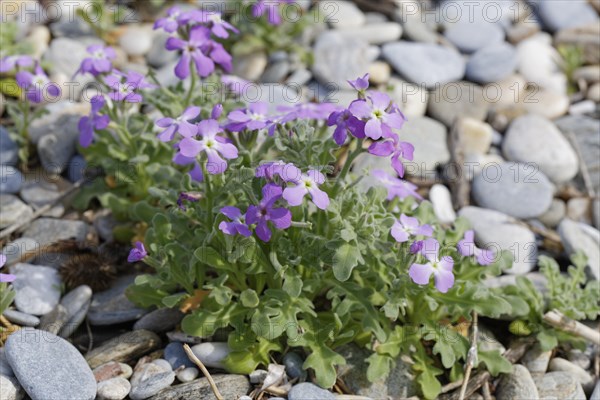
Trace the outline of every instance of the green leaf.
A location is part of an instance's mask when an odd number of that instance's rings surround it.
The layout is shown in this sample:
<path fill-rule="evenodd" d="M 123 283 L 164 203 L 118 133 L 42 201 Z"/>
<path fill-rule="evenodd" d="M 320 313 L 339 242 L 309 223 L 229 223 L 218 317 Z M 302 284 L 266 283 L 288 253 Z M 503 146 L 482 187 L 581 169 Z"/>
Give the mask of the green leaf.
<path fill-rule="evenodd" d="M 235 351 L 230 353 L 223 362 L 225 367 L 228 372 L 236 374 L 242 374 L 246 375 L 254 371 L 259 365 L 263 365 L 267 366 L 270 362 L 269 354 L 273 351 L 281 351 L 281 347 L 279 344 L 271 342 L 261 338 L 260 341 L 253 346 L 244 351 Z"/>
<path fill-rule="evenodd" d="M 303 364 L 303 368 L 307 369 L 311 368 L 315 371 L 316 381 L 321 387 L 328 388 L 332 387 L 335 383 L 337 377 L 336 368 L 337 365 L 345 365 L 346 361 L 343 357 L 326 346 L 322 344 L 311 346 L 311 352 Z"/>
<path fill-rule="evenodd" d="M 478 358 L 480 362 L 485 364 L 488 371 L 495 377 L 502 373 L 510 373 L 513 368 L 512 364 L 505 358 L 500 354 L 499 350 L 492 350 L 486 351 L 478 350 Z"/>
<path fill-rule="evenodd" d="M 440 355 L 444 367 L 449 369 L 460 359 L 466 359 L 467 353 L 470 345 L 468 340 L 458 332 L 448 327 L 442 327 L 436 330 L 429 327 L 428 332 L 424 337 L 425 340 L 433 340 L 436 342 L 433 348 L 433 353 Z"/>
<path fill-rule="evenodd" d="M 373 353 L 365 360 L 369 365 L 367 372 L 367 378 L 370 382 L 374 382 L 379 380 L 388 376 L 392 368 L 394 363 L 394 359 L 390 356 Z"/>
<path fill-rule="evenodd" d="M 353 269 L 361 262 L 363 262 L 359 249 L 354 245 L 347 243 L 345 243 L 336 250 L 333 259 L 333 271 L 335 278 L 342 282 L 348 280 Z"/>
<path fill-rule="evenodd" d="M 540 344 L 542 351 L 548 351 L 552 350 L 558 346 L 558 341 L 557 337 L 553 334 L 552 330 L 548 330 L 544 329 L 538 333 L 536 337 Z"/>
<path fill-rule="evenodd" d="M 249 308 L 254 308 L 258 306 L 260 301 L 256 292 L 252 289 L 245 289 L 240 295 L 240 300 L 243 306 Z"/>
<path fill-rule="evenodd" d="M 226 262 L 226 261 L 214 248 L 210 247 L 201 247 L 194 250 L 194 255 L 199 261 L 212 267 L 218 270 L 231 271 L 235 272 L 233 266 Z"/>

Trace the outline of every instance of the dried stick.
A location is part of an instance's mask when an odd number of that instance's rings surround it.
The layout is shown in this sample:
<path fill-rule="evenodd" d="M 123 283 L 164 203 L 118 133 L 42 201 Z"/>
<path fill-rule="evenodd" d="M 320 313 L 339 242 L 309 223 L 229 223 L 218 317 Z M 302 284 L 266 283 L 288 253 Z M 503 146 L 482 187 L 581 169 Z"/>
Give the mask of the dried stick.
<path fill-rule="evenodd" d="M 200 369 L 203 373 L 207 379 L 212 390 L 217 400 L 225 400 L 218 389 L 212 377 L 204 365 L 194 354 L 188 344 L 184 344 L 184 349 L 190 360 L 196 364 Z"/>
<path fill-rule="evenodd" d="M 466 363 L 465 377 L 464 377 L 459 396 L 459 400 L 464 400 L 467 387 L 473 367 L 478 364 L 477 359 L 477 355 L 478 347 L 477 349 L 478 329 L 478 316 L 477 312 L 473 311 L 472 335 L 471 346 L 468 351 Z"/>
<path fill-rule="evenodd" d="M 579 322 L 569 318 L 557 310 L 553 310 L 546 313 L 543 318 L 544 322 L 558 329 L 583 338 L 596 345 L 600 345 L 600 332 L 590 328 Z"/>

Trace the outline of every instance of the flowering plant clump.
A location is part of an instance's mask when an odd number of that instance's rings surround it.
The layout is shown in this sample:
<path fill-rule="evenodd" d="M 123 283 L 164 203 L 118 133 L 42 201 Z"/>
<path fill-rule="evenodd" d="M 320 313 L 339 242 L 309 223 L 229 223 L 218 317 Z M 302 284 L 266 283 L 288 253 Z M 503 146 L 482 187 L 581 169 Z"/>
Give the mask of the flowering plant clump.
<path fill-rule="evenodd" d="M 12 288 L 8 286 L 8 283 L 12 282 L 17 278 L 11 274 L 0 273 L 0 315 L 9 307 L 13 300 L 16 294 Z M 0 269 L 2 269 L 6 263 L 7 259 L 5 255 L 0 253 Z"/>

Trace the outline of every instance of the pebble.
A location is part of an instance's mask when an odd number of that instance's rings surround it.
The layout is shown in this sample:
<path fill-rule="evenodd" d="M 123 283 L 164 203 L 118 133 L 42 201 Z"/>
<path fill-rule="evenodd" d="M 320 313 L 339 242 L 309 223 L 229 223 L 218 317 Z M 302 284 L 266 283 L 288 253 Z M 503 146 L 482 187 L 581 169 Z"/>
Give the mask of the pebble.
<path fill-rule="evenodd" d="M 299 68 L 290 75 L 286 80 L 286 84 L 298 87 L 305 85 L 312 79 L 312 72 L 305 68 Z"/>
<path fill-rule="evenodd" d="M 515 48 L 511 45 L 503 42 L 484 47 L 476 52 L 468 61 L 466 67 L 466 78 L 472 81 L 484 84 L 503 80 L 513 73 L 517 65 L 517 54 Z"/>
<path fill-rule="evenodd" d="M 89 229 L 88 225 L 84 221 L 62 220 L 50 218 L 41 218 L 32 222 L 27 229 L 23 232 L 23 236 L 36 241 L 38 246 L 44 246 L 61 240 L 74 239 L 79 242 L 81 242 L 85 239 Z"/>
<path fill-rule="evenodd" d="M 342 379 L 348 386 L 351 392 L 357 395 L 370 397 L 376 399 L 384 399 L 391 398 L 395 399 L 408 398 L 417 394 L 415 382 L 412 374 L 410 365 L 401 358 L 396 358 L 396 365 L 385 379 L 381 378 L 371 382 L 367 379 L 366 373 L 368 366 L 366 360 L 371 352 L 354 344 L 350 344 L 342 346 L 335 350 L 346 360 L 346 364 L 338 367 L 338 377 Z M 299 395 L 297 399 L 303 399 Z"/>
<path fill-rule="evenodd" d="M 84 178 L 87 172 L 87 163 L 82 155 L 76 154 L 69 160 L 67 170 L 67 177 L 70 182 L 75 183 L 80 180 Z"/>
<path fill-rule="evenodd" d="M 43 316 L 40 321 L 40 325 L 39 329 L 47 331 L 53 334 L 58 334 L 61 328 L 66 324 L 68 319 L 67 312 L 66 308 L 62 304 L 57 304 L 51 311 Z"/>
<path fill-rule="evenodd" d="M 587 266 L 587 273 L 596 280 L 600 280 L 600 231 L 586 224 L 578 223 L 565 217 L 559 225 L 557 230 L 561 238 L 567 254 L 571 255 L 579 250 L 584 253 L 588 259 Z"/>
<path fill-rule="evenodd" d="M 473 179 L 472 194 L 475 200 L 480 206 L 502 212 L 514 217 L 523 219 L 534 218 L 541 215 L 549 209 L 552 202 L 554 187 L 545 175 L 534 166 L 519 163 L 508 162 L 498 165 L 489 165 L 478 175 Z"/>
<path fill-rule="evenodd" d="M 592 208 L 594 225 L 596 228 L 600 229 L 600 198 L 596 198 L 593 202 Z"/>
<path fill-rule="evenodd" d="M 589 87 L 587 94 L 587 98 L 592 101 L 596 103 L 600 103 L 600 83 L 595 83 Z"/>
<path fill-rule="evenodd" d="M 111 361 L 94 368 L 93 373 L 97 382 L 100 382 L 112 379 L 113 378 L 119 377 L 127 379 L 131 376 L 133 372 L 131 367 L 127 364 Z"/>
<path fill-rule="evenodd" d="M 457 120 L 457 130 L 461 148 L 466 155 L 473 154 L 483 155 L 487 154 L 491 146 L 493 139 L 493 129 L 489 124 L 472 118 L 461 118 Z"/>
<path fill-rule="evenodd" d="M 318 81 L 325 85 L 337 85 L 338 88 L 348 88 L 347 80 L 354 79 L 364 75 L 368 68 L 370 61 L 366 53 L 370 45 L 364 40 L 344 35 L 336 31 L 327 31 L 319 35 L 313 48 L 314 60 L 312 71 Z"/>
<path fill-rule="evenodd" d="M 496 390 L 496 400 L 529 399 L 539 399 L 537 388 L 529 371 L 523 366 L 519 364 L 515 364 L 512 373 L 503 374 Z"/>
<path fill-rule="evenodd" d="M 79 135 L 78 124 L 81 116 L 76 115 L 63 115 L 58 119 L 57 124 L 52 126 L 48 133 L 41 137 L 37 143 L 37 151 L 44 170 L 51 174 L 61 174 L 67 167 L 70 159 L 75 153 Z"/>
<path fill-rule="evenodd" d="M 555 183 L 567 182 L 577 175 L 579 168 L 577 154 L 569 142 L 555 125 L 545 118 L 538 115 L 525 115 L 513 121 L 505 135 L 502 147 L 503 152 L 509 160 L 526 163 L 534 163 L 537 168 Z"/>
<path fill-rule="evenodd" d="M 19 400 L 23 398 L 23 390 L 17 379 L 15 377 L 11 377 L 0 374 L 0 399 L 5 400 Z"/>
<path fill-rule="evenodd" d="M 164 357 L 170 364 L 173 370 L 175 370 L 183 366 L 187 368 L 194 367 L 195 365 L 189 358 L 186 353 L 181 342 L 172 342 L 168 344 L 164 350 Z"/>
<path fill-rule="evenodd" d="M 589 369 L 591 362 L 590 357 L 580 350 L 576 349 L 572 349 L 567 353 L 569 361 L 581 368 L 585 370 Z"/>
<path fill-rule="evenodd" d="M 177 309 L 169 308 L 162 308 L 150 312 L 142 317 L 134 324 L 133 329 L 143 329 L 159 333 L 165 333 L 175 328 L 180 323 L 184 316 L 182 312 Z"/>
<path fill-rule="evenodd" d="M 428 91 L 424 88 L 416 84 L 404 81 L 396 77 L 392 76 L 387 83 L 388 92 L 393 101 L 399 106 L 405 116 L 412 122 L 412 118 L 425 116 L 429 95 Z"/>
<path fill-rule="evenodd" d="M 540 115 L 549 119 L 556 119 L 568 112 L 570 101 L 568 96 L 551 90 L 538 90 L 535 88 L 528 88 L 525 95 L 525 98 L 522 104 L 526 112 Z"/>
<path fill-rule="evenodd" d="M 290 63 L 286 60 L 270 64 L 266 69 L 259 80 L 264 83 L 278 83 L 282 81 L 286 78 L 289 73 L 291 68 Z"/>
<path fill-rule="evenodd" d="M 587 371 L 565 359 L 557 357 L 550 361 L 549 368 L 550 371 L 561 371 L 567 373 L 577 381 L 583 388 L 584 392 L 590 392 L 593 388 L 595 384 L 595 379 Z"/>
<path fill-rule="evenodd" d="M 425 43 L 436 44 L 440 42 L 441 35 L 437 33 L 434 27 L 427 23 L 426 16 L 419 15 L 419 13 L 409 14 L 408 13 L 395 19 L 402 23 L 405 36 L 415 42 L 420 42 Z"/>
<path fill-rule="evenodd" d="M 163 389 L 170 386 L 175 379 L 175 373 L 169 368 L 168 370 L 162 365 L 153 362 L 151 363 L 145 364 L 135 371 L 131 379 L 131 390 L 129 394 L 130 399 L 135 400 L 142 400 L 153 396 Z"/>
<path fill-rule="evenodd" d="M 19 263 L 12 267 L 11 272 L 17 277 L 12 286 L 16 292 L 14 303 L 18 310 L 25 313 L 35 315 L 43 315 L 50 312 L 58 303 L 60 299 L 60 295 L 61 279 L 56 270 L 50 267 L 34 265 L 22 263 Z"/>
<path fill-rule="evenodd" d="M 261 369 L 258 369 L 249 374 L 249 377 L 250 383 L 259 385 L 263 383 L 268 374 L 269 373 L 265 370 Z M 288 370 L 287 372 L 287 366 L 286 368 L 287 373 L 291 378 L 291 376 Z"/>
<path fill-rule="evenodd" d="M 88 317 L 90 324 L 98 326 L 103 326 L 116 324 L 130 321 L 137 320 L 146 314 L 148 310 L 140 308 L 130 301 L 125 294 L 127 287 L 133 283 L 135 279 L 135 275 L 128 275 L 120 278 L 114 282 L 111 288 L 105 291 L 94 294 L 88 313 Z"/>
<path fill-rule="evenodd" d="M 268 59 L 265 53 L 261 52 L 255 52 L 253 53 L 233 58 L 233 74 L 249 81 L 257 81 L 264 72 L 268 62 Z"/>
<path fill-rule="evenodd" d="M 32 181 L 26 181 L 21 190 L 21 197 L 36 210 L 56 201 L 61 196 L 61 192 L 56 184 L 43 180 L 36 179 Z M 59 218 L 64 214 L 65 208 L 63 204 L 59 202 L 44 214 L 44 216 Z"/>
<path fill-rule="evenodd" d="M 15 194 L 19 192 L 21 188 L 24 178 L 20 171 L 14 167 L 9 165 L 0 165 L 0 194 Z"/>
<path fill-rule="evenodd" d="M 199 344 L 195 345 L 191 348 L 194 354 L 203 363 L 208 367 L 224 369 L 224 366 L 222 362 L 229 354 L 231 351 L 226 343 L 220 342 L 206 342 Z"/>
<path fill-rule="evenodd" d="M 94 81 L 94 78 L 89 74 L 81 74 L 75 75 L 82 61 L 89 56 L 86 49 L 89 45 L 101 43 L 99 39 L 87 40 L 82 40 L 83 38 L 76 36 L 76 38 L 59 37 L 52 40 L 48 49 L 44 54 L 43 59 L 50 67 L 48 72 L 52 74 L 57 73 L 63 74 L 68 77 L 71 82 L 75 82 L 70 85 L 71 90 L 65 92 L 62 96 L 69 95 L 70 100 L 77 100 L 86 84 Z"/>
<path fill-rule="evenodd" d="M 348 37 L 353 38 L 356 40 L 365 40 L 372 45 L 380 45 L 398 40 L 402 34 L 402 26 L 395 22 L 382 22 L 384 23 L 373 24 L 355 28 L 343 29 L 338 30 L 338 32 Z"/>
<path fill-rule="evenodd" d="M 552 40 L 551 36 L 545 33 L 539 33 L 517 44 L 518 70 L 529 83 L 536 83 L 540 87 L 554 92 L 560 94 L 566 94 L 567 78 L 556 61 L 562 59 L 557 51 L 552 45 Z"/>
<path fill-rule="evenodd" d="M 568 113 L 573 115 L 592 114 L 596 109 L 596 105 L 594 101 L 590 100 L 586 100 L 571 104 L 569 108 Z"/>
<path fill-rule="evenodd" d="M 354 28 L 360 27 L 366 23 L 366 15 L 351 1 L 347 1 L 333 0 L 335 1 L 321 2 L 318 6 L 318 12 L 324 17 L 324 21 L 328 23 L 333 29 Z"/>
<path fill-rule="evenodd" d="M 59 331 L 61 337 L 68 337 L 76 330 L 83 321 L 91 303 L 92 289 L 85 284 L 74 289 L 65 295 L 61 300 L 60 304 L 66 309 L 67 319 L 65 326 Z"/>
<path fill-rule="evenodd" d="M 288 394 L 288 400 L 335 400 L 335 396 L 330 392 L 319 387 L 311 383 L 301 383 L 292 387 Z"/>
<path fill-rule="evenodd" d="M 290 352 L 285 354 L 282 361 L 285 367 L 287 375 L 291 378 L 294 379 L 298 378 L 305 377 L 307 373 L 306 372 L 303 367 L 304 360 L 298 353 Z"/>
<path fill-rule="evenodd" d="M 370 66 L 368 71 L 369 73 L 369 81 L 376 85 L 384 84 L 388 82 L 391 76 L 391 69 L 390 65 L 385 62 L 381 61 L 374 61 Z"/>
<path fill-rule="evenodd" d="M 34 400 L 62 400 L 66 399 L 93 400 L 96 395 L 96 382 L 93 374 L 83 357 L 75 347 L 65 340 L 50 333 L 30 328 L 25 328 L 11 335 L 7 341 L 5 349 L 7 359 L 20 383 L 28 394 Z"/>
<path fill-rule="evenodd" d="M 589 400 L 600 400 L 600 381 L 598 381 L 594 390 Z"/>
<path fill-rule="evenodd" d="M 598 23 L 598 16 L 592 6 L 586 2 L 544 1 L 536 3 L 536 13 L 543 23 L 545 27 L 554 32 L 563 29 L 576 27 L 588 24 Z"/>
<path fill-rule="evenodd" d="M 199 375 L 200 371 L 197 368 L 191 367 L 178 371 L 176 374 L 177 379 L 181 382 L 183 383 L 187 383 L 192 381 L 196 379 Z"/>
<path fill-rule="evenodd" d="M 592 204 L 592 200 L 586 197 L 580 197 L 578 198 L 572 198 L 568 200 L 567 207 L 567 217 L 572 220 L 590 225 L 592 224 L 592 210 L 591 208 Z"/>
<path fill-rule="evenodd" d="M 537 246 L 535 236 L 529 229 L 520 225 L 517 225 L 513 219 L 507 215 L 497 211 L 472 206 L 468 206 L 461 209 L 458 214 L 468 220 L 475 231 L 475 236 L 476 242 L 479 247 L 485 247 L 489 245 L 491 249 L 496 251 L 503 250 L 510 250 L 513 255 L 513 266 L 504 272 L 511 274 L 522 275 L 530 271 L 536 266 L 537 260 Z"/>
<path fill-rule="evenodd" d="M 552 350 L 544 351 L 541 348 L 539 344 L 535 344 L 534 346 L 527 351 L 521 360 L 521 362 L 529 371 L 534 378 L 538 376 L 542 376 L 546 373 L 550 359 L 552 355 Z"/>
<path fill-rule="evenodd" d="M 546 374 L 542 377 L 535 380 L 540 398 L 541 399 L 572 400 L 578 400 L 587 399 L 580 383 L 572 376 L 568 373 L 562 372 L 551 372 Z"/>
<path fill-rule="evenodd" d="M 152 44 L 146 56 L 149 65 L 157 69 L 159 69 L 178 59 L 177 52 L 172 51 L 168 51 L 165 47 L 167 41 L 170 36 L 168 33 L 164 32 L 155 31 L 153 34 Z"/>
<path fill-rule="evenodd" d="M 0 229 L 2 229 L 12 225 L 19 221 L 22 221 L 29 217 L 33 214 L 33 210 L 16 196 L 9 194 L 0 194 Z"/>
<path fill-rule="evenodd" d="M 457 119 L 466 117 L 481 121 L 486 118 L 489 108 L 489 103 L 485 100 L 482 87 L 468 82 L 456 82 L 447 84 L 437 88 L 429 95 L 428 110 L 430 116 L 450 127 L 454 124 Z"/>
<path fill-rule="evenodd" d="M 462 20 L 445 30 L 444 35 L 448 40 L 463 52 L 468 53 L 472 53 L 488 46 L 503 42 L 504 38 L 504 32 L 501 26 L 498 24 L 489 23 L 484 21 L 470 21 Z"/>
<path fill-rule="evenodd" d="M 11 367 L 6 358 L 4 347 L 0 347 L 0 375 L 6 376 L 9 377 L 14 377 L 14 372 L 13 372 Z"/>
<path fill-rule="evenodd" d="M 212 399 L 214 396 L 207 379 L 203 377 L 188 383 L 173 386 L 162 391 L 150 399 L 152 400 L 169 400 L 192 399 Z M 212 378 L 222 395 L 225 399 L 237 399 L 246 394 L 252 389 L 246 376 L 230 374 L 224 375 L 212 374 Z"/>
<path fill-rule="evenodd" d="M 0 125 L 0 164 L 12 166 L 16 166 L 18 162 L 18 146 L 12 139 L 9 134 L 8 130 L 4 127 Z"/>
<path fill-rule="evenodd" d="M 124 34 L 119 37 L 119 46 L 130 56 L 142 56 L 149 52 L 152 47 L 154 37 L 151 26 L 146 25 L 142 26 L 129 25 Z"/>
<path fill-rule="evenodd" d="M 387 17 L 383 14 L 378 12 L 369 12 L 365 13 L 365 15 L 366 19 L 365 24 L 376 24 L 386 22 L 388 21 Z"/>
<path fill-rule="evenodd" d="M 460 80 L 464 76 L 465 70 L 465 62 L 459 53 L 449 48 L 434 44 L 428 44 L 402 41 L 385 44 L 382 51 L 383 56 L 394 68 L 399 73 L 407 80 L 416 84 L 425 86 L 429 89 L 433 88 L 437 85 L 442 85 L 446 83 Z"/>
<path fill-rule="evenodd" d="M 435 173 L 437 167 L 450 161 L 450 153 L 447 144 L 447 130 L 445 126 L 433 119 L 427 117 L 413 118 L 411 122 L 404 125 L 401 136 L 402 140 L 406 141 L 414 145 L 415 149 L 413 162 L 405 162 L 406 173 L 417 176 L 430 176 Z"/>
<path fill-rule="evenodd" d="M 600 65 L 590 65 L 586 66 L 583 66 L 576 69 L 573 73 L 573 77 L 574 81 L 578 82 L 583 79 L 586 83 L 591 84 L 596 82 L 600 82 Z"/>
<path fill-rule="evenodd" d="M 178 331 L 170 331 L 172 332 L 167 332 L 167 337 L 170 341 L 175 342 L 187 343 L 191 345 L 196 344 L 202 343 L 202 338 L 196 336 L 185 334 L 184 332 Z"/>
<path fill-rule="evenodd" d="M 554 38 L 555 40 L 554 44 L 557 46 L 572 46 L 582 49 L 583 53 L 583 59 L 585 64 L 600 64 L 600 24 L 596 23 L 583 26 L 572 28 L 563 29 L 556 33 Z"/>
<path fill-rule="evenodd" d="M 126 379 L 122 377 L 116 377 L 103 381 L 99 382 L 97 386 L 97 400 L 120 400 L 125 399 L 130 392 L 131 388 L 130 382 Z"/>
<path fill-rule="evenodd" d="M 40 319 L 33 315 L 21 312 L 16 310 L 9 309 L 4 311 L 2 315 L 11 322 L 18 325 L 22 326 L 37 327 L 40 323 Z"/>
<path fill-rule="evenodd" d="M 126 363 L 130 361 L 139 359 L 143 355 L 147 354 L 160 347 L 161 341 L 159 337 L 153 332 L 142 330 L 138 330 L 125 333 L 104 343 L 86 354 L 85 358 L 92 369 L 110 361 L 114 361 Z"/>
<path fill-rule="evenodd" d="M 456 219 L 456 214 L 453 207 L 450 190 L 445 186 L 440 184 L 436 184 L 431 187 L 429 194 L 429 198 L 433 205 L 434 212 L 440 223 L 447 224 L 453 223 Z"/>
<path fill-rule="evenodd" d="M 566 206 L 564 200 L 554 198 L 549 209 L 544 213 L 537 218 L 545 225 L 550 228 L 555 228 L 561 221 L 565 217 L 566 213 Z"/>

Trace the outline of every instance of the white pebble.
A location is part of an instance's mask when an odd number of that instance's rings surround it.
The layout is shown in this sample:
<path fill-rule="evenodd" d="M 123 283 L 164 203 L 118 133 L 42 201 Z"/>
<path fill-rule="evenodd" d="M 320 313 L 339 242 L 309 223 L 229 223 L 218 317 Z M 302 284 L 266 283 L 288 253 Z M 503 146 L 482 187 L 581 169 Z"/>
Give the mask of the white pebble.
<path fill-rule="evenodd" d="M 125 398 L 129 393 L 131 389 L 130 382 L 126 379 L 122 377 L 116 377 L 105 381 L 99 382 L 97 388 L 97 399 L 102 400 L 121 400 Z"/>
<path fill-rule="evenodd" d="M 197 378 L 199 374 L 199 370 L 198 369 L 193 367 L 183 369 L 176 374 L 178 380 L 183 383 L 191 382 Z"/>
<path fill-rule="evenodd" d="M 169 362 L 163 359 L 155 359 L 157 360 L 153 360 L 152 363 L 160 367 L 166 371 L 164 372 L 168 372 L 172 371 L 172 368 Z"/>

